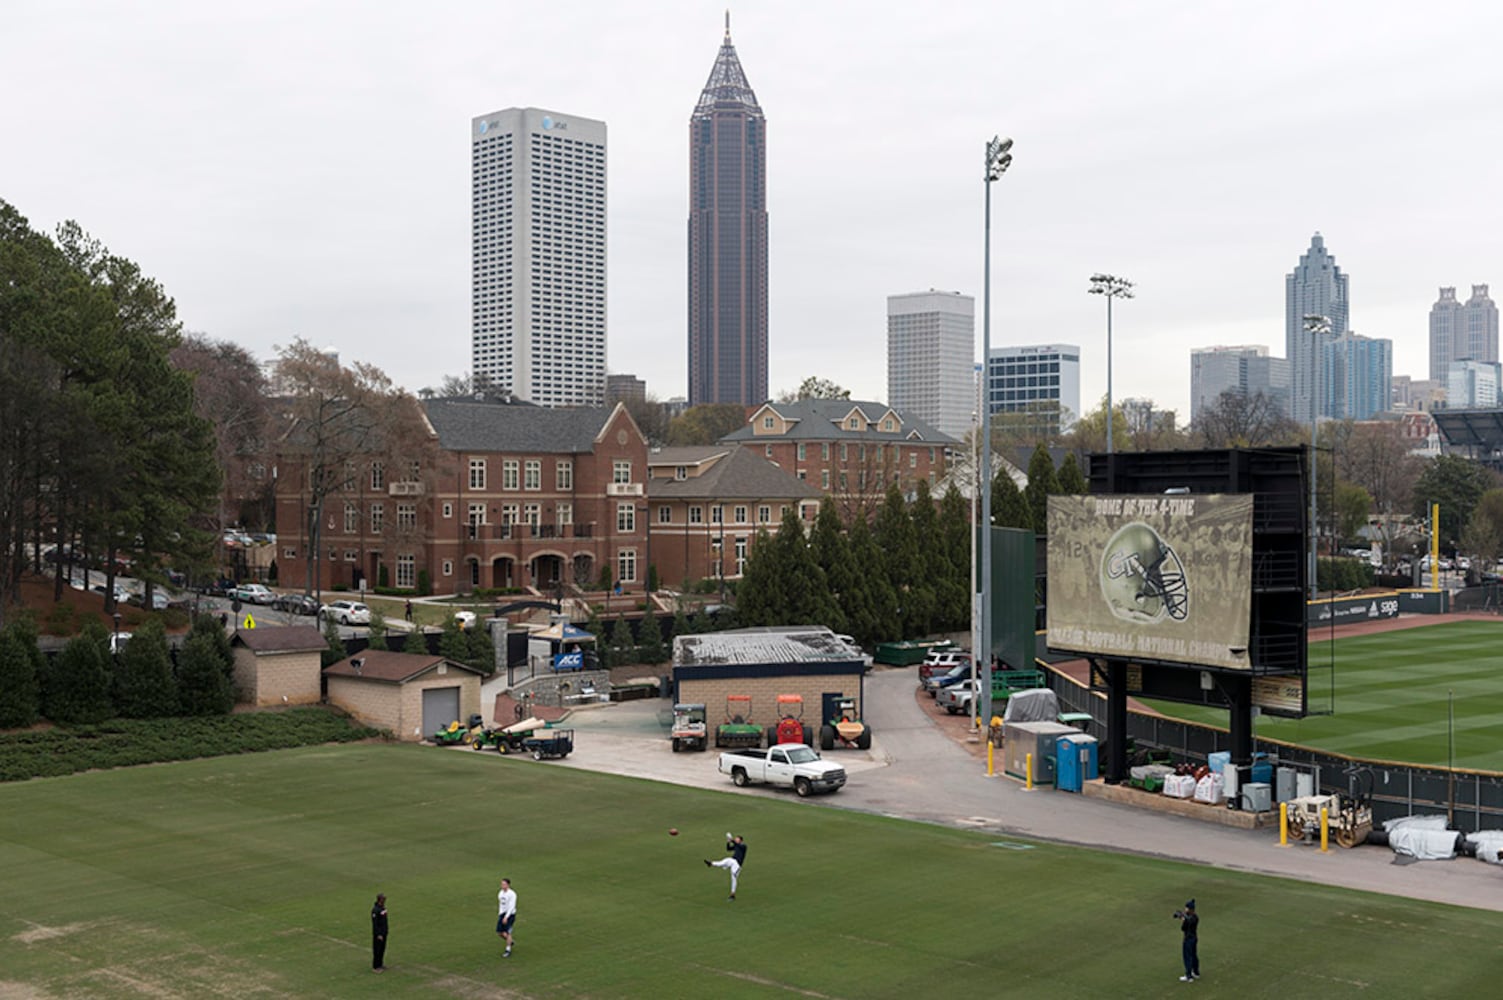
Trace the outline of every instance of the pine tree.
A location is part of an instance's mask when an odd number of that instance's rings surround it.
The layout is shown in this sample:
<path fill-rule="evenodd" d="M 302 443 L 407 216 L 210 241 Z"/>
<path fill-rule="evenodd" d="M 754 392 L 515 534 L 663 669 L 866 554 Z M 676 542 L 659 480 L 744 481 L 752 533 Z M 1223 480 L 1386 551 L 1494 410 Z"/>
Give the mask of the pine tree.
<path fill-rule="evenodd" d="M 104 721 L 114 715 L 114 706 L 111 698 L 112 676 L 107 650 L 108 634 L 100 623 L 92 621 L 86 624 L 82 632 L 69 641 L 57 658 L 47 690 L 46 716 L 59 724 L 90 724 Z"/>
<path fill-rule="evenodd" d="M 195 617 L 191 625 L 190 636 L 203 636 L 209 640 L 214 648 L 217 661 L 227 678 L 232 678 L 234 659 L 230 637 L 223 626 L 215 616 L 207 614 L 200 614 Z M 343 658 L 342 645 L 340 657 Z"/>
<path fill-rule="evenodd" d="M 471 653 L 470 645 L 459 620 L 451 615 L 445 619 L 439 644 L 439 655 L 456 663 L 466 663 Z"/>
<path fill-rule="evenodd" d="M 897 485 L 893 484 L 889 488 L 877 515 L 873 531 L 874 539 L 881 553 L 881 571 L 895 593 L 898 607 L 897 633 L 901 638 L 921 634 L 922 624 L 927 618 L 931 597 L 920 584 L 918 545 L 910 512 Z"/>
<path fill-rule="evenodd" d="M 178 694 L 164 629 L 159 618 L 150 618 L 137 629 L 118 656 L 115 698 L 120 714 L 129 718 L 162 718 L 175 715 L 178 707 Z"/>
<path fill-rule="evenodd" d="M 1071 451 L 1066 456 L 1060 466 L 1057 478 L 1057 493 L 1064 495 L 1084 495 L 1089 493 L 1089 485 L 1077 459 L 1075 452 Z"/>
<path fill-rule="evenodd" d="M 805 534 L 802 520 L 795 509 L 789 507 L 773 543 L 779 550 L 782 607 L 780 624 L 816 624 L 829 626 L 836 616 L 835 605 L 822 569 L 815 559 Z"/>
<path fill-rule="evenodd" d="M 467 643 L 467 656 L 463 662 L 483 671 L 488 675 L 497 670 L 497 652 L 492 634 L 484 621 L 478 621 L 475 625 L 465 632 Z"/>
<path fill-rule="evenodd" d="M 832 497 L 825 495 L 810 536 L 810 551 L 815 563 L 823 573 L 826 587 L 832 599 L 829 625 L 835 632 L 850 633 L 848 604 L 856 587 L 855 570 L 849 543 Z"/>
<path fill-rule="evenodd" d="M 373 607 L 370 612 L 370 620 L 368 632 L 368 648 L 372 650 L 389 650 L 387 639 L 388 626 L 384 615 L 377 609 Z"/>
<path fill-rule="evenodd" d="M 8 627 L 0 631 L 0 729 L 20 728 L 30 726 L 37 720 L 40 708 L 40 682 L 33 662 L 15 627 Z"/>
<path fill-rule="evenodd" d="M 847 605 L 851 634 L 860 645 L 870 648 L 881 642 L 902 638 L 902 625 L 899 616 L 898 594 L 886 575 L 882 552 L 865 520 L 859 517 L 852 523 L 849 533 L 853 561 L 859 583 L 856 593 Z"/>
<path fill-rule="evenodd" d="M 938 516 L 927 481 L 919 479 L 913 501 L 908 507 L 912 535 L 914 539 L 913 552 L 915 567 L 910 580 L 905 612 L 906 633 L 915 636 L 929 635 L 937 628 L 939 616 L 939 593 L 950 571 L 947 558 L 940 542 Z"/>
<path fill-rule="evenodd" d="M 611 666 L 625 666 L 636 662 L 636 647 L 629 624 L 624 616 L 616 618 L 612 626 L 609 644 L 611 651 Z"/>
<path fill-rule="evenodd" d="M 938 522 L 938 535 L 936 547 L 943 555 L 944 573 L 942 583 L 937 586 L 938 617 L 944 630 L 951 631 L 968 628 L 972 614 L 970 596 L 974 587 L 971 562 L 972 524 L 968 502 L 952 483 L 941 501 Z"/>
<path fill-rule="evenodd" d="M 783 616 L 785 608 L 781 588 L 782 568 L 781 563 L 782 549 L 772 543 L 772 538 L 764 527 L 759 529 L 748 557 L 737 591 L 737 615 L 742 622 L 751 626 L 779 624 L 784 622 Z"/>
<path fill-rule="evenodd" d="M 641 663 L 649 665 L 661 664 L 668 656 L 664 646 L 659 620 L 654 611 L 653 602 L 649 599 L 646 611 L 639 627 L 637 650 L 638 657 Z"/>
<path fill-rule="evenodd" d="M 1047 535 L 1047 496 L 1059 492 L 1054 464 L 1047 449 L 1042 442 L 1036 446 L 1028 467 L 1028 482 L 1025 493 L 1029 515 L 1029 523 L 1024 525 L 1039 535 Z"/>
<path fill-rule="evenodd" d="M 1026 500 L 1005 467 L 998 472 L 993 482 L 991 502 L 992 525 L 998 527 L 1008 527 L 1032 530 L 1032 516 Z"/>
<path fill-rule="evenodd" d="M 178 688 L 180 714 L 188 716 L 207 716 L 228 714 L 233 706 L 233 693 L 229 681 L 224 674 L 214 642 L 210 637 L 200 634 L 190 634 L 180 650 Z"/>

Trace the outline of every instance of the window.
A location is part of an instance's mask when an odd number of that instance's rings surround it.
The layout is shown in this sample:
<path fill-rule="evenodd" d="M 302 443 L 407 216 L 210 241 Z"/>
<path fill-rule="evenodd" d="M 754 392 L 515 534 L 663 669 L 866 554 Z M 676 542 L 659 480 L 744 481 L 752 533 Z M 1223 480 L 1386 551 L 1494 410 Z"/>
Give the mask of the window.
<path fill-rule="evenodd" d="M 886 418 L 883 422 L 883 430 L 890 433 L 893 429 L 893 422 L 891 418 Z"/>
<path fill-rule="evenodd" d="M 517 490 L 519 486 L 519 462 L 515 459 L 505 459 L 503 463 L 503 475 L 502 490 Z"/>
<path fill-rule="evenodd" d="M 486 490 L 486 459 L 473 459 L 469 460 L 469 490 Z"/>
<path fill-rule="evenodd" d="M 370 526 L 371 534 L 376 535 L 381 534 L 384 528 L 384 505 L 380 503 L 372 503 L 370 509 Z"/>
<path fill-rule="evenodd" d="M 414 530 L 416 526 L 416 504 L 403 503 L 397 505 L 397 514 L 398 528 L 404 530 Z"/>
<path fill-rule="evenodd" d="M 839 489 L 842 491 L 848 491 L 848 479 L 847 474 L 844 470 L 839 473 Z"/>
<path fill-rule="evenodd" d="M 917 465 L 918 455 L 917 449 L 911 449 L 909 455 L 909 465 L 911 469 L 916 469 Z"/>
<path fill-rule="evenodd" d="M 660 505 L 658 512 L 658 524 L 670 524 L 672 521 L 672 508 L 668 505 Z"/>
<path fill-rule="evenodd" d="M 421 477 L 421 466 L 419 460 L 412 460 L 409 464 L 409 480 L 414 481 L 419 481 Z"/>
<path fill-rule="evenodd" d="M 745 568 L 747 548 L 747 538 L 743 536 L 735 539 L 734 551 L 735 553 L 735 573 L 739 576 L 743 574 Z"/>
<path fill-rule="evenodd" d="M 572 503 L 566 502 L 559 502 L 556 507 L 556 522 L 561 527 L 573 524 L 573 512 Z"/>
<path fill-rule="evenodd" d="M 556 467 L 556 489 L 560 491 L 571 491 L 573 487 L 573 466 L 571 460 L 558 460 Z"/>
<path fill-rule="evenodd" d="M 344 506 L 344 533 L 349 534 L 356 534 L 359 530 L 359 510 L 356 504 L 347 502 Z"/>
<path fill-rule="evenodd" d="M 689 507 L 689 517 L 688 519 L 690 524 L 703 524 L 703 507 L 699 505 L 693 505 Z"/>
<path fill-rule="evenodd" d="M 626 484 L 632 482 L 632 464 L 630 460 L 617 459 L 613 461 L 613 475 L 612 482 L 618 484 Z"/>
<path fill-rule="evenodd" d="M 345 462 L 344 474 L 345 476 L 342 488 L 346 490 L 353 490 L 355 485 L 356 477 L 356 466 L 354 462 Z"/>
<path fill-rule="evenodd" d="M 768 505 L 760 505 L 758 508 L 758 523 L 767 524 L 771 523 L 771 507 Z"/>
<path fill-rule="evenodd" d="M 775 426 L 775 418 L 771 415 L 764 415 L 762 425 L 765 430 L 773 430 Z"/>
<path fill-rule="evenodd" d="M 412 588 L 415 584 L 415 557 L 411 554 L 398 554 L 396 561 L 396 574 L 395 585 L 399 588 Z"/>
<path fill-rule="evenodd" d="M 345 550 L 344 555 L 344 561 L 348 563 L 353 563 L 358 561 L 358 553 L 354 550 Z"/>
<path fill-rule="evenodd" d="M 541 460 L 526 460 L 524 468 L 524 477 L 523 488 L 527 490 L 536 491 L 541 489 Z"/>
<path fill-rule="evenodd" d="M 723 507 L 720 505 L 715 505 L 711 507 L 711 522 L 715 524 L 719 524 L 723 523 Z"/>
<path fill-rule="evenodd" d="M 764 457 L 771 459 L 773 455 L 773 448 L 771 444 L 764 445 Z"/>
<path fill-rule="evenodd" d="M 630 502 L 617 503 L 616 525 L 618 533 L 631 533 L 635 531 L 635 518 L 636 508 L 634 503 Z"/>
<path fill-rule="evenodd" d="M 830 470 L 826 469 L 821 471 L 821 488 L 824 490 L 829 490 L 831 481 Z"/>
<path fill-rule="evenodd" d="M 518 522 L 519 512 L 519 506 L 515 503 L 502 504 L 502 525 L 514 525 Z"/>
<path fill-rule="evenodd" d="M 797 454 L 797 458 L 800 462 L 806 460 L 806 444 L 802 442 L 798 443 L 796 448 Z"/>
<path fill-rule="evenodd" d="M 848 460 L 848 446 L 846 443 L 842 443 L 840 447 L 840 461 L 843 463 Z"/>
<path fill-rule="evenodd" d="M 681 465 L 675 467 L 674 479 L 680 481 L 687 479 L 687 467 Z"/>
<path fill-rule="evenodd" d="M 446 559 L 441 562 L 441 572 L 444 577 L 449 577 L 453 575 L 453 560 Z"/>
<path fill-rule="evenodd" d="M 282 549 L 283 559 L 296 559 L 296 547 L 287 546 Z"/>
<path fill-rule="evenodd" d="M 541 510 L 540 504 L 535 503 L 529 503 L 524 506 L 523 513 L 523 518 L 528 525 L 534 528 L 540 526 Z"/>
<path fill-rule="evenodd" d="M 935 450 L 932 446 L 929 449 L 929 461 L 931 465 L 935 462 Z"/>
<path fill-rule="evenodd" d="M 739 505 L 734 508 L 734 523 L 739 524 L 743 524 L 747 523 L 747 515 L 748 507 Z"/>
<path fill-rule="evenodd" d="M 622 583 L 636 582 L 636 553 L 634 549 L 623 549 L 618 551 L 618 567 L 617 580 Z"/>
<path fill-rule="evenodd" d="M 371 463 L 370 472 L 370 482 L 372 491 L 380 491 L 385 488 L 384 475 L 384 464 L 378 460 Z"/>
<path fill-rule="evenodd" d="M 830 459 L 830 442 L 823 442 L 821 445 L 821 454 L 822 460 L 827 461 Z"/>
<path fill-rule="evenodd" d="M 453 506 L 452 502 L 444 502 L 442 505 L 442 517 L 445 519 L 450 519 L 453 515 Z"/>
<path fill-rule="evenodd" d="M 486 517 L 487 511 L 484 503 L 472 503 L 468 505 L 468 523 L 471 527 L 471 537 L 475 537 L 477 533 L 474 529 L 482 525 L 486 524 Z"/>
<path fill-rule="evenodd" d="M 338 557 L 338 551 L 332 547 L 328 551 L 328 557 L 331 562 L 337 561 Z"/>
<path fill-rule="evenodd" d="M 860 419 L 856 415 L 849 418 L 847 425 L 848 429 L 853 430 L 860 430 Z"/>

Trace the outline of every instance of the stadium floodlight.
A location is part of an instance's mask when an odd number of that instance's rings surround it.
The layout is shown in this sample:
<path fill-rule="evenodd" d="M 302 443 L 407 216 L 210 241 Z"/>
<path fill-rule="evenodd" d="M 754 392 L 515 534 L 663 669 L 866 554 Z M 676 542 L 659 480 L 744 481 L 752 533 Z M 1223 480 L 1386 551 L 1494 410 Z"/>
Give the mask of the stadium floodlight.
<path fill-rule="evenodd" d="M 1311 423 L 1310 430 L 1310 531 L 1309 584 L 1310 600 L 1314 601 L 1319 599 L 1318 576 L 1318 536 L 1317 477 L 1317 447 L 1320 394 L 1319 366 L 1321 338 L 1330 332 L 1332 322 L 1325 315 L 1308 314 L 1303 317 L 1305 331 L 1310 334 L 1312 361 L 1312 384 L 1310 404 Z"/>
<path fill-rule="evenodd" d="M 1098 272 L 1090 277 L 1091 286 L 1087 293 L 1106 296 L 1107 306 L 1107 417 L 1106 435 L 1108 456 L 1113 453 L 1113 407 L 1112 374 L 1113 365 L 1112 350 L 1112 300 L 1116 298 L 1133 298 L 1134 282 L 1117 276 Z"/>
<path fill-rule="evenodd" d="M 1011 166 L 1013 139 L 994 136 L 986 143 L 984 158 L 984 187 L 985 193 L 984 226 L 982 393 L 980 433 L 984 471 L 980 478 L 980 568 L 979 647 L 974 652 L 973 669 L 981 673 L 982 683 L 978 684 L 981 718 L 990 719 L 992 710 L 991 687 L 991 649 L 992 645 L 991 614 L 991 449 L 990 282 L 991 238 L 991 186 Z"/>

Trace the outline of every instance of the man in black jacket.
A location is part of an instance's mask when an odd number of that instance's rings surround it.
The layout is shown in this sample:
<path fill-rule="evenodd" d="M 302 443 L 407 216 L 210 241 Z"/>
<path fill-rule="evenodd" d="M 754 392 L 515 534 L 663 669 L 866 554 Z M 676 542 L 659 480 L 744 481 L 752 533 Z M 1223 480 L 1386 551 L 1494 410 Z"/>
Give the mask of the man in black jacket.
<path fill-rule="evenodd" d="M 735 901 L 740 871 L 744 863 L 747 851 L 747 846 L 742 836 L 727 833 L 726 851 L 732 856 L 713 862 L 707 859 L 703 862 L 708 866 L 730 870 L 731 890 L 728 900 Z"/>
<path fill-rule="evenodd" d="M 371 910 L 373 959 L 372 963 L 373 971 L 379 973 L 384 972 L 384 955 L 386 948 L 388 933 L 388 915 L 386 905 L 386 898 L 384 894 L 378 894 Z"/>
<path fill-rule="evenodd" d="M 1180 920 L 1183 937 L 1182 954 L 1185 972 L 1179 979 L 1183 982 L 1191 982 L 1197 980 L 1200 976 L 1198 957 L 1198 917 L 1195 911 L 1195 900 L 1191 899 L 1185 903 L 1184 910 L 1175 912 L 1174 917 Z"/>

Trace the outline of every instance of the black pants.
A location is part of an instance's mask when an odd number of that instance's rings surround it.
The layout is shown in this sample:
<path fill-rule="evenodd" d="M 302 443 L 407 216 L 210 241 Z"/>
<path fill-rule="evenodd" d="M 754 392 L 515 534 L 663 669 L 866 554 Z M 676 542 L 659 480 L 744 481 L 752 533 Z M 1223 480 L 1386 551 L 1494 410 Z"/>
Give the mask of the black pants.
<path fill-rule="evenodd" d="M 1186 976 L 1198 976 L 1200 971 L 1197 948 L 1198 942 L 1196 937 L 1186 936 L 1183 941 L 1182 955 Z"/>
<path fill-rule="evenodd" d="M 384 956 L 386 948 L 386 940 L 385 936 L 373 936 L 372 946 L 373 952 L 372 969 L 380 969 L 384 967 Z"/>

